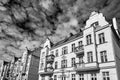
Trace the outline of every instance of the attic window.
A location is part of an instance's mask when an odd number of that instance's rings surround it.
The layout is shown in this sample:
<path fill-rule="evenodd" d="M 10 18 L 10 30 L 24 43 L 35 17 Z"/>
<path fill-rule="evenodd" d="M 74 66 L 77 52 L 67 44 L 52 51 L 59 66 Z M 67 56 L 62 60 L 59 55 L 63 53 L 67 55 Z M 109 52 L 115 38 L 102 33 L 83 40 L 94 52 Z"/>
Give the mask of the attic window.
<path fill-rule="evenodd" d="M 48 45 L 44 46 L 47 48 L 48 48 Z"/>
<path fill-rule="evenodd" d="M 99 21 L 95 22 L 92 24 L 91 25 L 91 26 L 96 27 L 100 24 L 97 22 Z"/>

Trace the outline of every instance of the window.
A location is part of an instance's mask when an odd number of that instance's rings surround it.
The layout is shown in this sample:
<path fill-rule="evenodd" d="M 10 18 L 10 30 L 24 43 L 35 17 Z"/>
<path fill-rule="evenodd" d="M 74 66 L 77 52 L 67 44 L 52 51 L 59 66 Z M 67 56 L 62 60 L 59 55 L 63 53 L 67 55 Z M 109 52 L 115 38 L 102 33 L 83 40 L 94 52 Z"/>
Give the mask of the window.
<path fill-rule="evenodd" d="M 56 51 L 56 57 L 58 57 L 58 48 Z"/>
<path fill-rule="evenodd" d="M 43 75 L 41 80 L 45 80 L 45 77 Z"/>
<path fill-rule="evenodd" d="M 108 61 L 107 56 L 107 55 L 106 51 L 99 52 L 101 53 L 101 62 L 107 62 Z"/>
<path fill-rule="evenodd" d="M 93 62 L 93 56 L 92 52 L 88 52 L 87 55 L 88 59 L 88 63 Z"/>
<path fill-rule="evenodd" d="M 99 42 L 100 44 L 105 43 L 105 40 L 104 33 L 100 33 L 102 34 L 99 34 Z"/>
<path fill-rule="evenodd" d="M 55 65 L 55 69 L 57 69 L 58 65 L 57 67 L 58 63 L 56 60 Z"/>
<path fill-rule="evenodd" d="M 87 41 L 87 45 L 88 45 L 92 44 L 91 35 L 87 35 L 86 37 Z"/>
<path fill-rule="evenodd" d="M 84 63 L 83 58 L 84 57 L 79 57 L 79 64 L 80 64 Z"/>
<path fill-rule="evenodd" d="M 83 46 L 83 42 L 81 41 L 78 42 L 79 47 Z"/>
<path fill-rule="evenodd" d="M 91 80 L 97 80 L 97 76 L 96 73 L 92 73 L 91 76 Z"/>
<path fill-rule="evenodd" d="M 75 48 L 75 43 L 73 43 L 72 46 L 72 52 L 74 52 Z"/>
<path fill-rule="evenodd" d="M 61 68 L 66 68 L 67 66 L 67 60 L 62 60 L 61 63 Z"/>
<path fill-rule="evenodd" d="M 54 75 L 54 80 L 57 80 L 57 75 Z"/>
<path fill-rule="evenodd" d="M 97 22 L 99 21 L 95 22 L 92 24 L 91 25 L 91 26 L 96 27 L 100 24 Z"/>
<path fill-rule="evenodd" d="M 41 65 L 40 69 L 43 69 L 44 65 L 43 61 L 42 63 L 41 61 Z"/>
<path fill-rule="evenodd" d="M 62 76 L 62 80 L 66 80 L 66 76 Z"/>
<path fill-rule="evenodd" d="M 109 72 L 104 72 L 102 73 L 103 77 L 103 80 L 110 80 Z"/>
<path fill-rule="evenodd" d="M 76 80 L 76 78 L 75 74 L 72 74 L 72 80 Z"/>
<path fill-rule="evenodd" d="M 75 58 L 72 58 L 71 61 L 72 62 L 71 65 L 73 68 L 75 65 Z"/>
<path fill-rule="evenodd" d="M 84 74 L 80 74 L 79 76 L 79 80 L 84 80 Z"/>
<path fill-rule="evenodd" d="M 67 47 L 63 47 L 62 50 L 62 54 L 67 54 L 68 52 L 68 47 L 66 46 Z"/>

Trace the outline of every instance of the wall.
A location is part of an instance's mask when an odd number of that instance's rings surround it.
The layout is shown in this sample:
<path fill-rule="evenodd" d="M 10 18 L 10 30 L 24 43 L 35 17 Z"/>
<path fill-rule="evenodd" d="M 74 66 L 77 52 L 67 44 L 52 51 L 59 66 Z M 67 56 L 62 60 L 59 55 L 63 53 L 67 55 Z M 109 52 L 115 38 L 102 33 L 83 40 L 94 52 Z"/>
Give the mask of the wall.
<path fill-rule="evenodd" d="M 39 57 L 33 56 L 32 55 L 31 60 L 29 70 L 28 76 L 28 80 L 38 80 L 39 74 L 38 76 L 39 64 Z"/>
<path fill-rule="evenodd" d="M 111 28 L 112 35 L 111 33 L 112 37 L 113 44 L 114 50 L 114 55 L 116 62 L 117 74 L 118 72 L 117 77 L 118 75 L 118 80 L 120 80 L 120 41 L 118 41 L 118 40 L 115 33 L 113 28 Z M 113 26 L 112 25 L 112 27 L 113 27 Z"/>

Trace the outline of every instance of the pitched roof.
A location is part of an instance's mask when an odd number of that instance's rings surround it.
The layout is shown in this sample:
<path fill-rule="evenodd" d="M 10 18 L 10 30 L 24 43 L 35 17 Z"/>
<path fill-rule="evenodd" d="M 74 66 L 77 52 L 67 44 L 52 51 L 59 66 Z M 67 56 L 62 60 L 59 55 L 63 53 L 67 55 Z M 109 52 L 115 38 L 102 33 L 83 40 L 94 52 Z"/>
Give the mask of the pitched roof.
<path fill-rule="evenodd" d="M 73 40 L 83 36 L 83 32 L 80 32 L 74 35 L 64 39 L 60 41 L 53 45 L 51 49 L 55 48 L 56 47 L 60 46 L 71 41 L 73 41 Z"/>

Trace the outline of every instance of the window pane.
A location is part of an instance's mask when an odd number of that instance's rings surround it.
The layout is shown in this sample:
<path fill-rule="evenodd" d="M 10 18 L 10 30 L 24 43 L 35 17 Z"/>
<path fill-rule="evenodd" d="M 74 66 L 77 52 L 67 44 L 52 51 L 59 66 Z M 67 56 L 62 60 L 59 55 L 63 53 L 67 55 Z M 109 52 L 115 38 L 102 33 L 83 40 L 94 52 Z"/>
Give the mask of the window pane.
<path fill-rule="evenodd" d="M 93 56 L 92 52 L 88 52 L 87 54 L 88 60 L 88 62 L 93 62 Z"/>
<path fill-rule="evenodd" d="M 91 44 L 92 43 L 91 36 L 92 35 L 87 35 L 86 37 L 87 41 L 87 45 Z"/>
<path fill-rule="evenodd" d="M 99 52 L 101 53 L 101 62 L 107 62 L 108 61 L 107 56 L 107 55 L 106 51 Z"/>
<path fill-rule="evenodd" d="M 99 36 L 99 43 L 102 44 L 100 43 L 105 43 L 105 40 L 104 33 L 101 33 L 97 36 Z"/>
<path fill-rule="evenodd" d="M 58 57 L 58 48 L 56 51 L 56 57 Z"/>
<path fill-rule="evenodd" d="M 72 52 L 74 52 L 75 48 L 75 43 L 73 43 L 72 46 Z"/>

